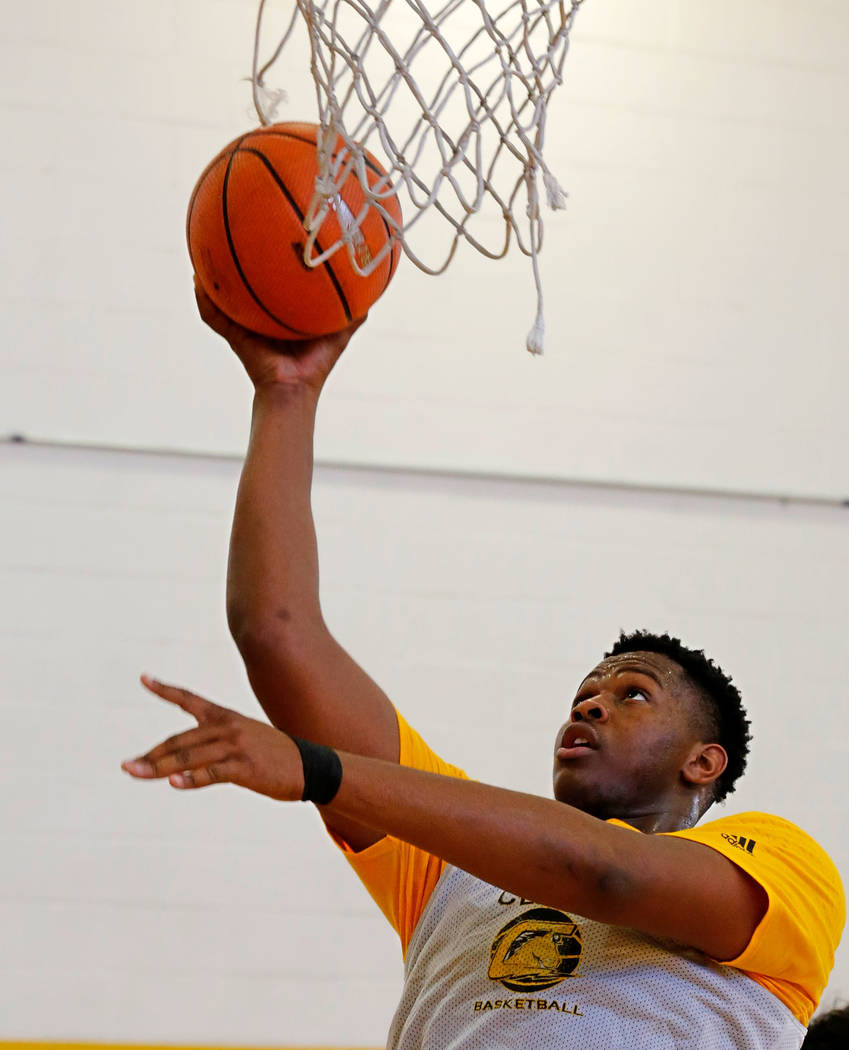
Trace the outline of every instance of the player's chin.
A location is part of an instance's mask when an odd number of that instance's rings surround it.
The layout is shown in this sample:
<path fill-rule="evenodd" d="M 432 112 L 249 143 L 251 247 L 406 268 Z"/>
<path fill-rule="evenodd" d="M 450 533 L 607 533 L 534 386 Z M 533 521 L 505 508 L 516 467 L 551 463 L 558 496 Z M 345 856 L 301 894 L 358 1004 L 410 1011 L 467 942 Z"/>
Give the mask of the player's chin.
<path fill-rule="evenodd" d="M 589 798 L 595 794 L 594 785 L 591 778 L 586 771 L 578 768 L 574 765 L 568 765 L 556 763 L 553 773 L 553 795 L 556 800 L 585 810 Z"/>
<path fill-rule="evenodd" d="M 553 775 L 553 795 L 556 800 L 572 806 L 588 814 L 596 816 L 607 811 L 609 799 L 619 797 L 619 786 L 614 770 L 606 763 L 598 764 L 594 762 L 564 762 L 555 760 Z"/>

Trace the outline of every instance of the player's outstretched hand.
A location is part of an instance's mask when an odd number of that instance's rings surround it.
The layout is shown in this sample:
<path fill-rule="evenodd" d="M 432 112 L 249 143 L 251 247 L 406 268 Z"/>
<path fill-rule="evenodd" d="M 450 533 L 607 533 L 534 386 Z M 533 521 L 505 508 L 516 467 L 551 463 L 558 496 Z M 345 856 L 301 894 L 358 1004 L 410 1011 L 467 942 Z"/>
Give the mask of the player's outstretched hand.
<path fill-rule="evenodd" d="M 268 725 L 213 703 L 187 690 L 159 682 L 143 674 L 141 680 L 148 690 L 182 709 L 196 720 L 197 727 L 171 737 L 142 755 L 122 763 L 122 768 L 133 777 L 144 779 L 168 779 L 172 787 L 180 789 L 202 788 L 215 783 L 232 783 L 281 801 L 301 800 L 304 787 L 303 768 L 299 750 L 290 737 Z"/>
<path fill-rule="evenodd" d="M 228 342 L 241 361 L 255 387 L 277 384 L 296 385 L 305 384 L 319 390 L 353 334 L 365 319 L 357 321 L 341 331 L 313 339 L 297 341 L 276 340 L 250 331 L 230 320 L 212 301 L 195 278 L 195 294 L 200 315 L 205 323 Z"/>

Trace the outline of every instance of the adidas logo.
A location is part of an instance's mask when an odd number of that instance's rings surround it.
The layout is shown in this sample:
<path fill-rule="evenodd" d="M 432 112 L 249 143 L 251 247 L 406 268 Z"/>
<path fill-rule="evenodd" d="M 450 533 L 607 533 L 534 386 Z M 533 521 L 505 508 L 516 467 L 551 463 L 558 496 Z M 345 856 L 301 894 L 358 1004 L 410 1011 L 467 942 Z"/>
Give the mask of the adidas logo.
<path fill-rule="evenodd" d="M 722 837 L 728 841 L 734 847 L 741 849 L 750 854 L 752 854 L 756 845 L 756 840 L 742 836 L 738 836 L 730 834 L 723 833 Z"/>

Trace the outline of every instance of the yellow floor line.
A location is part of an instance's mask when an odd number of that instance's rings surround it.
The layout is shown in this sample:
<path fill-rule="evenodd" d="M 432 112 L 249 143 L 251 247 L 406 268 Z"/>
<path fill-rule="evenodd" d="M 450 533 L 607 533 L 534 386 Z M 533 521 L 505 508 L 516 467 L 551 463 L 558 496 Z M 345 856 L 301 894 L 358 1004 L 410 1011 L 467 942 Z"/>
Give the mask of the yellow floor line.
<path fill-rule="evenodd" d="M 0 1040 L 0 1050 L 376 1050 L 376 1048 L 326 1047 L 306 1046 L 248 1047 L 237 1047 L 233 1044 L 210 1044 L 198 1045 L 176 1044 L 97 1043 L 93 1042 L 59 1042 Z"/>

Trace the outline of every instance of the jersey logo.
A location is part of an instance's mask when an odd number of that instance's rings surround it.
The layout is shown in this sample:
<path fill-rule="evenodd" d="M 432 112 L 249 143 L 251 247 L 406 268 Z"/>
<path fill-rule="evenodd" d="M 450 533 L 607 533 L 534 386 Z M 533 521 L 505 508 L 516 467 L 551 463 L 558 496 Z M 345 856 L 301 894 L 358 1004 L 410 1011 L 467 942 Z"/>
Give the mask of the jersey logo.
<path fill-rule="evenodd" d="M 734 847 L 741 849 L 750 854 L 752 854 L 756 845 L 756 840 L 746 837 L 723 833 L 722 837 L 728 841 Z"/>
<path fill-rule="evenodd" d="M 525 912 L 502 927 L 492 943 L 488 977 L 513 991 L 540 990 L 550 988 L 573 975 L 580 962 L 582 950 L 582 936 L 580 926 L 565 913 L 549 908 L 536 908 Z"/>

